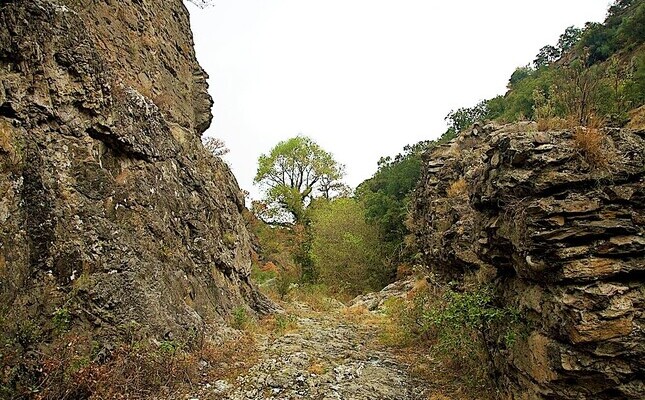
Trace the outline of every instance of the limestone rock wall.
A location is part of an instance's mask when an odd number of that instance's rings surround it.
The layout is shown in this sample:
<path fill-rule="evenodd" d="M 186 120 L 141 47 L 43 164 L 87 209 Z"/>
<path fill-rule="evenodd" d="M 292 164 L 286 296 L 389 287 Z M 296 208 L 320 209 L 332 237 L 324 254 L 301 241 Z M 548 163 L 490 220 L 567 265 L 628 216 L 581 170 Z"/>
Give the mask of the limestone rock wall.
<path fill-rule="evenodd" d="M 133 324 L 155 336 L 180 337 L 202 330 L 206 323 L 222 321 L 234 307 L 243 306 L 267 311 L 272 305 L 252 287 L 249 279 L 251 242 L 242 215 L 245 200 L 227 165 L 204 150 L 199 135 L 210 125 L 212 100 L 207 93 L 206 75 L 195 60 L 187 11 L 180 0 L 11 0 L 0 3 L 0 214 L 0 302 L 4 314 L 21 313 L 34 318 L 50 315 L 57 306 L 70 310 L 73 321 L 85 323 L 108 334 L 117 333 L 122 325 Z"/>
<path fill-rule="evenodd" d="M 488 126 L 478 132 L 466 134 L 426 155 L 421 180 L 413 202 L 414 231 L 417 243 L 427 263 L 446 278 L 473 284 L 492 284 L 502 304 L 517 308 L 523 317 L 525 330 L 515 344 L 507 349 L 494 344 L 497 338 L 489 338 L 501 386 L 509 399 L 644 399 L 645 345 L 643 310 L 645 265 L 645 131 L 604 130 L 601 153 L 607 162 L 594 163 L 569 132 L 535 132 L 532 124 L 501 127 Z"/>

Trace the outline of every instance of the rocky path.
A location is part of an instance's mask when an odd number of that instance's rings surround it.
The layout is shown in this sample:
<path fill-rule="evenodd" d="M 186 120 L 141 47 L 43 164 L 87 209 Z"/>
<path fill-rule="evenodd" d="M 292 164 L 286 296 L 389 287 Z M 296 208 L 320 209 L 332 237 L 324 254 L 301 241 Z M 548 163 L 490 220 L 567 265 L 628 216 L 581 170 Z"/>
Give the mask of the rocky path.
<path fill-rule="evenodd" d="M 372 399 L 429 399 L 429 388 L 409 373 L 409 366 L 378 345 L 376 327 L 349 321 L 340 313 L 329 313 L 321 314 L 308 312 L 297 317 L 297 329 L 276 338 L 258 337 L 258 349 L 261 355 L 259 362 L 233 382 L 217 381 L 208 385 L 208 395 L 199 398 L 216 398 L 236 400 L 249 399 L 345 399 L 351 400 Z"/>

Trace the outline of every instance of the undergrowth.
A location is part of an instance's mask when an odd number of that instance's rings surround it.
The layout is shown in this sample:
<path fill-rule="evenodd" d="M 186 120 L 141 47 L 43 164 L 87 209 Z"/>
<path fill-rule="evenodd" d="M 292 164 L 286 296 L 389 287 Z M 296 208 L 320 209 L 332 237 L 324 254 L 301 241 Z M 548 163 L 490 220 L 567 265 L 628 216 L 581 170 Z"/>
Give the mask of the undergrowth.
<path fill-rule="evenodd" d="M 517 311 L 509 307 L 501 307 L 496 305 L 490 288 L 485 287 L 476 290 L 460 291 L 451 288 L 442 290 L 442 293 L 419 292 L 411 299 L 389 298 L 384 305 L 387 320 L 382 329 L 380 339 L 384 345 L 401 348 L 428 348 L 430 358 L 438 360 L 453 379 L 472 389 L 485 388 L 493 389 L 490 380 L 492 360 L 489 350 L 490 341 L 495 337 L 502 338 L 494 345 L 502 347 L 510 347 L 520 333 L 520 319 Z"/>
<path fill-rule="evenodd" d="M 99 338 L 74 323 L 74 316 L 68 309 L 60 307 L 55 309 L 46 322 L 27 318 L 7 318 L 6 313 L 0 314 L 0 399 L 24 399 L 47 400 L 74 399 L 144 399 L 156 397 L 175 398 L 197 383 L 210 383 L 222 379 L 232 382 L 257 362 L 260 356 L 255 340 L 255 333 L 278 336 L 298 329 L 296 317 L 285 313 L 258 319 L 242 308 L 236 308 L 231 315 L 231 324 L 240 330 L 239 334 L 221 343 L 216 343 L 199 334 L 190 335 L 184 340 L 156 340 L 139 335 L 140 327 L 135 323 L 122 327 L 121 335 L 110 340 Z"/>

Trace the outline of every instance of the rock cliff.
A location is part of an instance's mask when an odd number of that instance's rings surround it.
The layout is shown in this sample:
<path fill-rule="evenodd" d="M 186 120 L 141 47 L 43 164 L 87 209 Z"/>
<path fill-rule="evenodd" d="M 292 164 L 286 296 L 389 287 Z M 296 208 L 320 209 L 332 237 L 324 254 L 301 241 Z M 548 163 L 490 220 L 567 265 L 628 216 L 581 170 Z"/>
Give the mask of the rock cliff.
<path fill-rule="evenodd" d="M 628 130 L 582 131 L 535 132 L 534 123 L 501 127 L 489 126 L 465 134 L 426 155 L 421 179 L 413 201 L 413 231 L 426 263 L 445 277 L 463 284 L 492 284 L 499 301 L 520 311 L 524 327 L 518 341 L 507 349 L 491 331 L 488 338 L 500 385 L 510 399 L 644 399 L 645 342 L 643 313 L 645 258 L 645 132 Z M 600 141 L 585 141 L 585 136 L 599 135 Z"/>
<path fill-rule="evenodd" d="M 138 331 L 156 337 L 179 338 L 201 332 L 206 324 L 222 322 L 232 309 L 242 306 L 257 310 L 270 310 L 271 304 L 250 285 L 250 238 L 241 214 L 245 210 L 243 196 L 227 165 L 204 150 L 199 136 L 210 126 L 212 101 L 207 92 L 206 75 L 196 61 L 187 11 L 181 0 L 11 0 L 0 3 L 0 222 L 0 300 L 3 316 L 44 321 L 57 311 L 64 310 L 72 321 L 107 335 L 120 334 L 123 326 L 136 326 Z"/>

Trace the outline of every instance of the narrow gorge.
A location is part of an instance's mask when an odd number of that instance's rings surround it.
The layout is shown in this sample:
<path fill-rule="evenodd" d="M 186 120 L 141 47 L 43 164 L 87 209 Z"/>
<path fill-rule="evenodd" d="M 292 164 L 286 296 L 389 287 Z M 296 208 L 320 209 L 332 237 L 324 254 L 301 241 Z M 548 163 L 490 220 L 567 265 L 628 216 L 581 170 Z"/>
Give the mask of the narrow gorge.
<path fill-rule="evenodd" d="M 341 181 L 345 168 L 307 136 L 280 143 L 289 150 L 304 142 L 327 161 L 326 172 L 301 192 L 275 186 L 271 196 L 290 206 L 295 220 L 262 221 L 271 204 L 252 210 L 228 164 L 202 144 L 202 136 L 211 126 L 213 101 L 208 92 L 208 76 L 196 59 L 188 10 L 182 0 L 0 0 L 0 399 L 373 399 L 414 400 L 479 399 L 556 400 L 645 398 L 645 135 L 642 106 L 615 126 L 543 126 L 534 121 L 476 122 L 464 130 L 455 123 L 441 139 L 406 146 L 404 154 L 379 160 L 379 171 L 393 176 L 368 179 L 354 191 Z M 428 349 L 440 346 L 435 308 L 442 308 L 445 293 L 457 296 L 481 289 L 489 296 L 479 306 L 487 313 L 512 316 L 512 341 L 505 319 L 469 322 L 481 333 L 487 359 L 481 370 L 487 381 L 465 388 Z M 641 99 L 642 75 L 625 98 Z M 629 49 L 634 59 L 643 55 L 642 39 Z M 368 217 L 371 200 L 378 210 L 382 219 Z M 384 186 L 396 194 L 379 198 Z M 266 166 L 264 179 L 271 179 L 275 171 Z M 544 65 L 526 75 L 544 73 Z"/>

